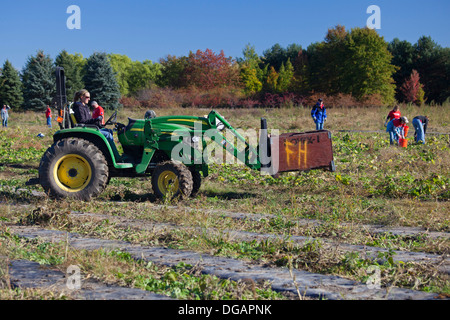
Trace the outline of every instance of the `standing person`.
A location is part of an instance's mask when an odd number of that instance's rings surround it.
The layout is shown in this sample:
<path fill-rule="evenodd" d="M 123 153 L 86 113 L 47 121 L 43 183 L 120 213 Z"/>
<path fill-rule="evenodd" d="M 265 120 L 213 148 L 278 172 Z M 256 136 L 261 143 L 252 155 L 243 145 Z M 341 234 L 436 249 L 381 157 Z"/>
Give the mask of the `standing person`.
<path fill-rule="evenodd" d="M 52 116 L 51 109 L 48 104 L 47 107 L 47 108 L 45 112 L 47 121 L 47 126 L 50 128 L 52 128 L 52 122 L 51 124 Z"/>
<path fill-rule="evenodd" d="M 401 113 L 398 105 L 396 105 L 389 113 L 385 121 L 385 124 L 384 124 L 386 127 L 389 122 L 390 121 L 394 119 L 399 119 L 401 117 Z"/>
<path fill-rule="evenodd" d="M 316 125 L 316 130 L 323 130 L 323 125 L 324 123 L 327 119 L 326 109 L 323 103 L 323 99 L 318 99 L 318 101 L 311 111 L 311 115 Z"/>
<path fill-rule="evenodd" d="M 92 118 L 97 118 L 101 116 L 102 118 L 102 125 L 105 125 L 104 114 L 104 109 L 95 101 L 94 100 L 91 104 L 91 105 L 94 109 L 92 114 Z"/>
<path fill-rule="evenodd" d="M 423 144 L 425 144 L 425 136 L 427 128 L 427 126 L 429 122 L 429 118 L 426 116 L 416 116 L 412 121 L 412 123 L 415 129 L 415 143 L 419 143 L 420 140 Z"/>
<path fill-rule="evenodd" d="M 388 124 L 387 123 L 387 128 L 386 130 L 389 134 L 390 140 L 390 144 L 393 145 L 395 141 L 397 145 L 398 143 L 400 138 L 405 139 L 405 129 L 407 122 L 408 124 L 408 119 L 405 117 L 400 117 L 402 118 L 390 120 Z"/>
<path fill-rule="evenodd" d="M 9 115 L 8 111 L 10 108 L 10 106 L 8 105 L 3 105 L 1 112 L 2 124 L 3 127 L 7 127 L 8 125 L 8 121 Z"/>

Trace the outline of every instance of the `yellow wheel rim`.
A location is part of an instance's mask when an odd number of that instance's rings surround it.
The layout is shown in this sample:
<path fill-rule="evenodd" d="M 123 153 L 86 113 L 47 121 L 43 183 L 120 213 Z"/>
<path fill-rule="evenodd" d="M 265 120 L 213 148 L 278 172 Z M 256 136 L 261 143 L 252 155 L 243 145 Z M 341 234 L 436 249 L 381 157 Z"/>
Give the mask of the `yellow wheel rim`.
<path fill-rule="evenodd" d="M 158 178 L 158 187 L 161 193 L 165 196 L 166 196 L 170 193 L 175 194 L 177 191 L 179 187 L 179 183 L 177 175 L 174 172 L 167 170 L 161 173 Z"/>
<path fill-rule="evenodd" d="M 81 156 L 74 154 L 68 154 L 59 159 L 54 168 L 54 174 L 55 180 L 59 187 L 64 190 L 68 192 L 77 192 L 84 189 L 88 185 L 90 181 L 92 176 L 92 172 L 91 167 L 89 163 L 86 159 Z"/>

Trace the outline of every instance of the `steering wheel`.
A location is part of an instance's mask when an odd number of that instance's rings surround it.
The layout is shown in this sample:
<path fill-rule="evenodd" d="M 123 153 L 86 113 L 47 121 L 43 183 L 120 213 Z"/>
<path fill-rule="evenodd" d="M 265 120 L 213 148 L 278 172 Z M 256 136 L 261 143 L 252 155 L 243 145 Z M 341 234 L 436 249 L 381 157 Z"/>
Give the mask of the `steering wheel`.
<path fill-rule="evenodd" d="M 104 126 L 111 125 L 112 125 L 116 124 L 117 118 L 117 111 L 115 111 L 105 123 Z"/>

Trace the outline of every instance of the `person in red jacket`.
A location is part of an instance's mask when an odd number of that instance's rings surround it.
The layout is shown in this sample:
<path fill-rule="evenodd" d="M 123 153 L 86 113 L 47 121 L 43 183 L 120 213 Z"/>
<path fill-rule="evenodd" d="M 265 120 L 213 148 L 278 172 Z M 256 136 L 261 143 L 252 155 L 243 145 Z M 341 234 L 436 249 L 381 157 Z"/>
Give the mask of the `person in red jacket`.
<path fill-rule="evenodd" d="M 95 119 L 101 116 L 102 118 L 102 125 L 105 125 L 104 114 L 104 109 L 95 101 L 94 100 L 91 104 L 91 105 L 94 109 L 92 114 L 92 118 Z"/>
<path fill-rule="evenodd" d="M 49 128 L 52 128 L 52 124 L 51 122 L 52 116 L 51 109 L 48 104 L 47 107 L 47 108 L 45 113 L 47 121 L 47 124 Z"/>
<path fill-rule="evenodd" d="M 383 125 L 387 126 L 387 125 L 391 120 L 395 119 L 399 119 L 401 117 L 401 113 L 399 109 L 399 106 L 394 106 L 394 107 L 389 113 L 385 121 L 385 124 Z"/>

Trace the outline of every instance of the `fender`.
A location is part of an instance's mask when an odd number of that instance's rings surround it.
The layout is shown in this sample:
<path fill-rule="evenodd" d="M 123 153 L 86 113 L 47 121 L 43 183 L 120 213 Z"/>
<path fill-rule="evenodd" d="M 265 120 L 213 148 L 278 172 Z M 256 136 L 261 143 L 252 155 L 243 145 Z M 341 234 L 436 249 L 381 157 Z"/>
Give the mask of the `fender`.
<path fill-rule="evenodd" d="M 55 143 L 60 140 L 68 137 L 83 138 L 95 144 L 104 154 L 108 162 L 112 164 L 116 169 L 121 169 L 130 168 L 134 166 L 130 163 L 121 163 L 121 158 L 117 150 L 112 147 L 104 135 L 100 131 L 97 127 L 91 126 L 80 126 L 75 128 L 67 129 L 63 129 L 55 132 L 53 138 Z"/>

